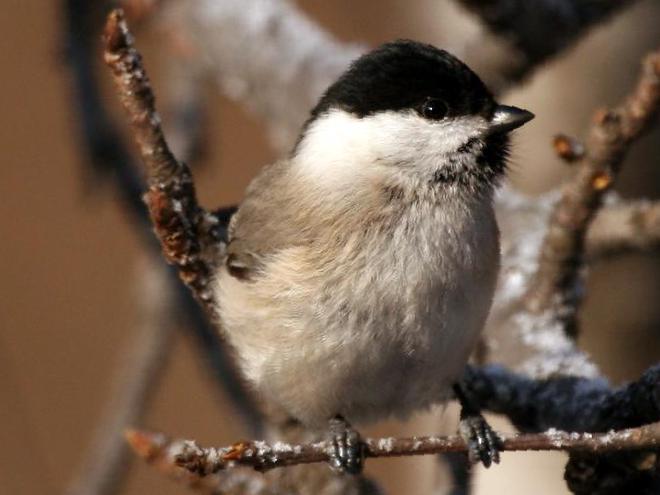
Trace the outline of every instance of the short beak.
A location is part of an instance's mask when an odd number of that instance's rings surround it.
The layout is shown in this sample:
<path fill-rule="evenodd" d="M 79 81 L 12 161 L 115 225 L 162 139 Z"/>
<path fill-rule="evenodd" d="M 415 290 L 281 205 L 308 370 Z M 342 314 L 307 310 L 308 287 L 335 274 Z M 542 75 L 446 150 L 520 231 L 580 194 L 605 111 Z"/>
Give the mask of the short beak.
<path fill-rule="evenodd" d="M 525 124 L 534 118 L 534 114 L 526 110 L 511 106 L 502 105 L 498 105 L 495 109 L 494 113 L 491 119 L 490 125 L 487 131 L 488 135 L 495 134 L 502 134 L 507 133 Z"/>

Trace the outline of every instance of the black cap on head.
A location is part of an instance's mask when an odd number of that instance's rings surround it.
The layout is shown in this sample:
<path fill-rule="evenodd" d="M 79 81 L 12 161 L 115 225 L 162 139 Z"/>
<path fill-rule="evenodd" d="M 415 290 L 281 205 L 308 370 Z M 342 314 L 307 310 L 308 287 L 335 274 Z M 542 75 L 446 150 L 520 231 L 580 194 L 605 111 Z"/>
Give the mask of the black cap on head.
<path fill-rule="evenodd" d="M 361 117 L 386 110 L 418 109 L 430 97 L 445 105 L 447 116 L 481 114 L 489 118 L 495 106 L 492 95 L 477 75 L 458 59 L 447 52 L 429 45 L 407 40 L 399 40 L 385 44 L 356 60 L 350 67 L 326 92 L 312 112 L 314 117 L 332 108 L 340 108 Z"/>

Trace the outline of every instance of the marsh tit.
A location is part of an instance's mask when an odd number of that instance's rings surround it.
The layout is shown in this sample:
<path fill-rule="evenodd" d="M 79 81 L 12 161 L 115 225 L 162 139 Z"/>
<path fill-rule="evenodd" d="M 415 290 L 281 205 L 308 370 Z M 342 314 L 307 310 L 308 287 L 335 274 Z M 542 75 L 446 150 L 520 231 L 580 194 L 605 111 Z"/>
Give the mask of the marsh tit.
<path fill-rule="evenodd" d="M 359 472 L 362 466 L 359 436 L 348 424 L 362 424 L 392 416 L 404 417 L 414 411 L 457 397 L 464 407 L 459 430 L 468 443 L 471 457 L 487 465 L 498 460 L 499 441 L 460 385 L 463 370 L 483 328 L 492 301 L 499 264 L 499 236 L 493 208 L 493 192 L 506 171 L 510 132 L 533 118 L 531 112 L 498 104 L 478 76 L 457 58 L 428 44 L 395 40 L 357 59 L 320 99 L 288 157 L 265 168 L 249 186 L 244 201 L 230 221 L 228 244 L 215 286 L 221 328 L 235 350 L 244 376 L 270 401 L 309 428 L 331 427 L 334 466 L 347 472 Z"/>

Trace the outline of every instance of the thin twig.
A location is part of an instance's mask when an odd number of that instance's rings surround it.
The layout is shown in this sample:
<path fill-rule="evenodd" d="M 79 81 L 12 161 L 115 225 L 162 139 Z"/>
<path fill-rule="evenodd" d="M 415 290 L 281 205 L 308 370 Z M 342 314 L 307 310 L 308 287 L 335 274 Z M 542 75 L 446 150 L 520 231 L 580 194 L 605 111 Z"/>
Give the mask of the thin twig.
<path fill-rule="evenodd" d="M 179 327 L 193 336 L 214 378 L 232 399 L 249 431 L 255 434 L 261 434 L 259 411 L 247 395 L 217 333 L 174 271 L 162 263 L 153 270 L 163 275 L 163 289 L 174 293 L 172 300 L 157 312 L 150 312 L 163 325 L 141 326 L 146 329 L 128 347 L 128 364 L 119 368 L 118 384 L 100 421 L 88 453 L 66 492 L 92 494 L 115 493 L 124 477 L 130 460 L 130 453 L 121 439 L 121 431 L 129 424 L 138 424 L 148 402 L 148 394 L 156 385 L 160 368 L 158 364 L 166 361 L 170 353 L 172 318 L 164 322 L 158 317 L 168 319 L 167 315 L 183 315 L 187 321 Z M 125 148 L 119 133 L 104 107 L 93 62 L 97 56 L 99 26 L 102 26 L 104 6 L 78 0 L 67 0 L 64 4 L 66 54 L 71 71 L 73 91 L 73 103 L 79 116 L 82 147 L 86 155 L 85 171 L 93 170 L 89 177 L 112 180 L 117 186 L 119 203 L 129 215 L 152 254 L 160 250 L 151 230 L 147 211 L 141 198 L 144 187 L 142 179 L 131 155 Z M 154 333 L 147 334 L 147 329 L 153 329 Z"/>
<path fill-rule="evenodd" d="M 571 452 L 597 453 L 651 449 L 660 448 L 660 372 L 660 366 L 651 367 L 635 382 L 613 390 L 604 379 L 591 380 L 577 377 L 557 377 L 545 380 L 534 380 L 492 365 L 481 368 L 470 368 L 465 380 L 470 388 L 471 395 L 483 408 L 507 415 L 517 427 L 534 434 L 505 437 L 505 450 L 565 450 Z M 226 467 L 247 466 L 263 471 L 276 467 L 327 461 L 329 448 L 327 443 L 242 442 L 222 449 L 204 449 L 189 441 L 171 441 L 164 435 L 132 431 L 126 436 L 135 451 L 167 474 L 188 482 L 195 481 L 199 475 L 208 475 Z M 430 454 L 440 452 L 465 452 L 465 445 L 459 437 L 446 437 L 386 438 L 366 440 L 366 456 L 371 457 Z M 206 486 L 223 488 L 236 482 L 230 473 L 235 473 L 242 484 L 251 478 L 249 472 L 231 469 L 218 474 L 226 477 L 204 482 Z M 196 475 L 184 474 L 175 468 L 181 464 Z M 561 428 L 591 433 L 566 433 L 557 429 Z"/>
<path fill-rule="evenodd" d="M 660 249 L 660 201 L 637 200 L 625 202 L 602 208 L 595 217 L 587 233 L 586 240 L 586 252 L 589 259 L 593 260 L 607 256 L 611 256 L 625 252 L 642 252 Z"/>
<path fill-rule="evenodd" d="M 155 229 L 167 260 L 178 268 L 180 276 L 210 315 L 214 319 L 213 292 L 210 286 L 214 271 L 214 264 L 220 257 L 218 251 L 221 247 L 217 219 L 198 205 L 190 169 L 174 157 L 165 140 L 160 123 L 160 118 L 155 109 L 153 93 L 139 53 L 135 48 L 122 12 L 119 8 L 108 16 L 104 35 L 105 49 L 104 59 L 112 70 L 121 102 L 129 118 L 145 166 L 149 188 L 145 197 Z"/>
<path fill-rule="evenodd" d="M 264 473 L 242 467 L 204 474 L 187 469 L 180 465 L 178 459 L 179 454 L 191 446 L 191 441 L 172 440 L 161 434 L 128 430 L 124 435 L 134 452 L 161 473 L 202 493 L 217 495 L 317 495 L 381 495 L 381 491 L 373 482 L 362 476 L 338 476 L 324 465 L 312 466 L 306 465 L 292 466 L 284 470 L 277 470 Z"/>
<path fill-rule="evenodd" d="M 603 195 L 612 188 L 630 145 L 647 131 L 653 122 L 660 104 L 660 50 L 649 55 L 643 63 L 642 72 L 636 88 L 618 108 L 611 110 L 601 110 L 596 115 L 585 146 L 584 158 L 578 162 L 576 176 L 563 187 L 562 195 L 550 219 L 549 228 L 540 253 L 538 270 L 527 295 L 528 306 L 532 312 L 541 313 L 553 308 L 563 321 L 568 333 L 573 334 L 575 325 L 575 316 L 581 300 L 580 275 L 583 263 L 585 233 L 595 214 L 601 206 Z"/>
<path fill-rule="evenodd" d="M 167 441 L 159 434 L 130 430 L 127 434 L 128 441 L 135 449 L 144 451 L 146 445 L 151 452 L 157 445 L 161 450 L 167 444 L 168 455 L 174 459 L 175 464 L 203 477 L 223 470 L 240 466 L 251 467 L 258 471 L 265 471 L 276 468 L 304 464 L 327 462 L 331 459 L 331 444 L 325 441 L 305 444 L 269 443 L 258 441 L 241 442 L 224 448 L 201 447 L 194 441 Z M 660 422 L 635 428 L 598 434 L 565 432 L 557 430 L 534 434 L 502 435 L 503 451 L 561 451 L 598 453 L 657 449 L 660 445 Z M 445 452 L 467 452 L 467 446 L 459 435 L 443 437 L 439 436 L 368 438 L 363 440 L 365 458 L 412 456 L 434 454 Z"/>

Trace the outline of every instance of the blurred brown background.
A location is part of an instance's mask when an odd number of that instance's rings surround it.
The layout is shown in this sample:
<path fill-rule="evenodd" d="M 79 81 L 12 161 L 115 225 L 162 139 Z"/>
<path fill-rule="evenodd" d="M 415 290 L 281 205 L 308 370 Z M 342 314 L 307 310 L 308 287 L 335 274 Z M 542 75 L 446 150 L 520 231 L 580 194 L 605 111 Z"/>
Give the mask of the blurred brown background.
<path fill-rule="evenodd" d="M 0 492 L 28 494 L 62 492 L 82 458 L 137 319 L 138 267 L 144 247 L 124 215 L 111 188 L 93 188 L 83 173 L 75 115 L 70 106 L 70 80 L 61 55 L 61 14 L 56 1 L 4 0 L 0 24 L 1 88 L 0 148 L 3 156 L 0 172 L 0 398 Z M 531 194 L 550 189 L 571 172 L 552 156 L 549 141 L 554 132 L 581 133 L 596 106 L 615 103 L 634 83 L 640 56 L 660 43 L 660 3 L 646 0 L 596 31 L 583 42 L 505 99 L 535 111 L 537 119 L 518 134 L 511 181 Z M 591 278 L 582 344 L 615 383 L 631 378 L 660 358 L 660 257 L 638 255 L 612 260 L 597 266 Z M 399 37 L 415 38 L 451 48 L 459 45 L 462 30 L 474 29 L 472 21 L 444 0 L 393 1 L 301 0 L 297 4 L 340 39 L 376 43 Z M 148 427 L 216 445 L 233 441 L 242 435 L 188 340 L 178 334 L 176 349 L 146 420 Z M 235 203 L 258 169 L 274 157 L 258 121 L 213 91 L 209 91 L 211 143 L 198 179 L 202 202 L 208 206 Z M 478 469 L 476 493 L 563 494 L 562 455 L 506 454 L 501 465 L 486 472 Z M 654 133 L 637 146 L 627 163 L 618 190 L 628 196 L 660 196 L 659 132 Z M 423 494 L 434 484 L 427 468 L 434 460 L 417 458 L 369 462 L 369 467 L 392 493 Z M 124 493 L 187 493 L 184 489 L 137 463 Z M 405 425 L 380 425 L 379 433 L 431 433 L 438 429 L 437 415 L 426 414 Z M 144 49 L 148 68 L 158 74 L 158 33 L 139 34 L 138 45 Z M 442 421 L 454 425 L 451 410 Z"/>

